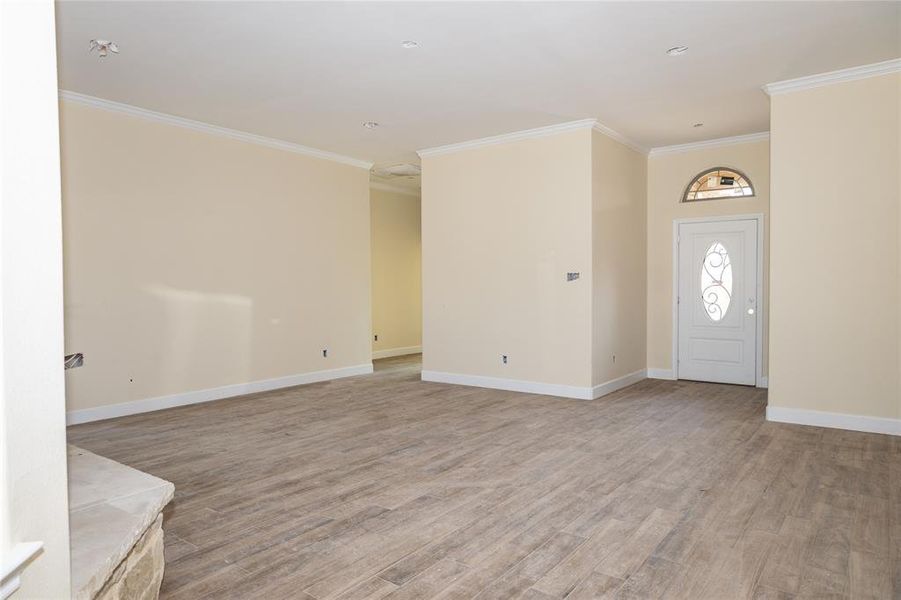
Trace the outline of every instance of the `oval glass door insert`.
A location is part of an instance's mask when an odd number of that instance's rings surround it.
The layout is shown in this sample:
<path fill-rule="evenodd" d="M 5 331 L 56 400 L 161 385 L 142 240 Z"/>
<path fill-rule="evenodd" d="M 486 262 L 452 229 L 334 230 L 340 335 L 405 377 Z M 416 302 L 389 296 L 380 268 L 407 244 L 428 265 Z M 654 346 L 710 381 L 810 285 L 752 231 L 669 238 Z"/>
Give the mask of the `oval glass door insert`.
<path fill-rule="evenodd" d="M 700 279 L 701 297 L 707 316 L 714 322 L 719 322 L 725 317 L 729 309 L 733 288 L 733 278 L 731 261 L 728 252 L 723 244 L 715 240 L 706 250 L 701 267 Z"/>

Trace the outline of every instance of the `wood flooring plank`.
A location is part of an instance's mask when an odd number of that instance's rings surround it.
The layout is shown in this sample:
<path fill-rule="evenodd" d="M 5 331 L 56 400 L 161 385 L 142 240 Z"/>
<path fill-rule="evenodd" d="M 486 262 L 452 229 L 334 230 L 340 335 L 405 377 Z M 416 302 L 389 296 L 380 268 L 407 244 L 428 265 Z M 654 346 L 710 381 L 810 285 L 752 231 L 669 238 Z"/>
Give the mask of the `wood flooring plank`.
<path fill-rule="evenodd" d="M 624 583 L 617 591 L 616 598 L 626 600 L 642 600 L 650 598 L 664 598 L 667 590 L 672 584 L 684 571 L 682 565 L 671 561 L 653 556 L 650 556 Z"/>
<path fill-rule="evenodd" d="M 795 600 L 795 595 L 783 591 L 768 587 L 764 585 L 758 584 L 753 591 L 751 596 L 751 600 Z"/>
<path fill-rule="evenodd" d="M 784 521 L 760 577 L 760 584 L 770 589 L 778 590 L 788 594 L 796 594 L 799 590 L 802 571 L 805 565 L 808 546 L 812 541 L 815 530 L 815 525 L 811 520 L 788 516 Z"/>
<path fill-rule="evenodd" d="M 518 598 L 521 600 L 552 600 L 553 597 L 543 593 L 533 588 L 529 588 Z"/>
<path fill-rule="evenodd" d="M 766 531 L 758 530 L 747 530 L 735 546 L 731 547 L 722 546 L 721 550 L 726 560 L 721 560 L 717 569 L 711 569 L 707 584 L 700 595 L 706 598 L 749 598 L 757 587 L 777 535 Z"/>
<path fill-rule="evenodd" d="M 890 527 L 888 499 L 866 495 L 858 495 L 855 505 L 851 524 L 850 541 L 851 550 L 885 556 L 889 554 Z"/>
<path fill-rule="evenodd" d="M 557 532 L 544 544 L 529 554 L 490 584 L 476 597 L 485 600 L 498 598 L 518 597 L 530 588 L 535 582 L 583 543 L 585 539 L 563 532 Z"/>
<path fill-rule="evenodd" d="M 558 598 L 564 597 L 592 572 L 597 564 L 608 555 L 620 548 L 637 528 L 638 524 L 611 518 L 604 522 L 603 526 L 593 536 L 578 547 L 568 556 L 536 582 L 533 586 L 537 590 Z"/>
<path fill-rule="evenodd" d="M 850 597 L 854 600 L 874 600 L 891 598 L 893 592 L 892 571 L 887 557 L 853 551 L 851 555 L 850 566 Z"/>
<path fill-rule="evenodd" d="M 597 572 L 593 572 L 578 584 L 578 586 L 566 596 L 566 600 L 603 600 L 615 598 L 617 591 L 624 585 L 624 580 L 601 573 Z"/>
<path fill-rule="evenodd" d="M 338 596 L 338 600 L 379 600 L 391 594 L 398 589 L 398 586 L 377 576 L 365 580 L 359 584 L 350 588 Z"/>
<path fill-rule="evenodd" d="M 679 520 L 679 515 L 675 513 L 661 509 L 656 509 L 639 527 L 622 546 L 606 557 L 595 567 L 596 571 L 610 576 L 624 579 L 634 572 L 651 554 L 657 546 L 670 532 Z"/>
<path fill-rule="evenodd" d="M 450 585 L 468 571 L 469 567 L 451 559 L 443 559 L 433 565 L 386 597 L 390 600 L 417 600 L 423 598 L 430 598 L 435 596 Z"/>

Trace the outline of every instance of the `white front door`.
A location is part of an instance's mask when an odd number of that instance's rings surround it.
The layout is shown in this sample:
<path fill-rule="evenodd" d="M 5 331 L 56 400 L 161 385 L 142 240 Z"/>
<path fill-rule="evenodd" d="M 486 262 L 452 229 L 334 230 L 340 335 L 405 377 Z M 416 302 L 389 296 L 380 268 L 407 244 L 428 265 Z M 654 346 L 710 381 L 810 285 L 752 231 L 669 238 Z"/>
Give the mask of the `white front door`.
<path fill-rule="evenodd" d="M 756 381 L 758 303 L 757 292 L 758 221 L 751 219 L 679 224 L 677 232 L 678 272 L 678 325 L 678 378 L 713 382 L 754 385 Z"/>

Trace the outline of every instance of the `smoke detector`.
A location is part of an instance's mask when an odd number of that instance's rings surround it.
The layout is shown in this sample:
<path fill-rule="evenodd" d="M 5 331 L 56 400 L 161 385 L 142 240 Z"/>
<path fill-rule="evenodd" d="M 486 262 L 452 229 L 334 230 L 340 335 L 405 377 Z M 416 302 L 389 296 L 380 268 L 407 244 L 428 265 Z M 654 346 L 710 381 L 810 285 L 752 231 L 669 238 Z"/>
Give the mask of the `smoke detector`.
<path fill-rule="evenodd" d="M 381 177 L 391 178 L 402 177 L 410 178 L 420 176 L 421 172 L 421 166 L 409 163 L 398 163 L 400 164 L 386 165 L 372 168 L 372 173 Z"/>
<path fill-rule="evenodd" d="M 90 41 L 90 51 L 97 50 L 100 58 L 104 58 L 108 56 L 108 52 L 119 53 L 118 47 L 116 43 L 106 40 L 99 40 L 95 39 Z"/>

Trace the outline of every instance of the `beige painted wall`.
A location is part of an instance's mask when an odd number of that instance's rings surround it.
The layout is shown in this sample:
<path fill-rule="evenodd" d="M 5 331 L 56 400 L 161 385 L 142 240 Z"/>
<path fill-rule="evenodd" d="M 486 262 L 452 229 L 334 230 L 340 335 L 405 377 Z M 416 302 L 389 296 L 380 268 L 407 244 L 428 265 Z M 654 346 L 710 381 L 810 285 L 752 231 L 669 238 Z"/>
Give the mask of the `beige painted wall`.
<path fill-rule="evenodd" d="M 769 402 L 770 406 L 892 418 L 901 417 L 901 377 L 899 345 L 901 341 L 901 284 L 899 246 L 901 239 L 899 124 L 901 75 L 893 74 L 774 96 L 771 101 L 773 210 L 771 286 L 771 357 Z"/>
<path fill-rule="evenodd" d="M 647 160 L 645 156 L 598 132 L 592 132 L 592 254 L 593 384 L 598 385 L 646 368 L 646 210 Z"/>
<path fill-rule="evenodd" d="M 423 158 L 422 208 L 423 272 L 423 345 L 425 370 L 576 386 L 591 386 L 591 205 L 591 132 L 586 129 Z M 565 280 L 566 271 L 580 271 L 584 277 L 572 283 Z M 501 354 L 509 354 L 509 364 L 502 364 Z"/>
<path fill-rule="evenodd" d="M 65 102 L 61 110 L 66 322 L 66 352 L 84 352 L 85 367 L 68 372 L 67 385 L 69 410 L 369 363 L 371 352 L 369 191 L 367 170 Z"/>
<path fill-rule="evenodd" d="M 11 567 L 12 549 L 25 542 L 43 542 L 43 548 L 26 567 L 14 599 L 61 599 L 70 597 L 69 544 L 64 381 L 63 371 L 62 258 L 54 9 L 51 1 L 0 2 L 0 211 L 0 419 L 0 564 Z"/>
<path fill-rule="evenodd" d="M 673 283 L 673 223 L 674 219 L 761 213 L 765 214 L 764 233 L 764 296 L 763 373 L 768 374 L 768 307 L 765 302 L 768 288 L 769 200 L 770 173 L 769 158 L 769 141 L 760 141 L 654 156 L 648 158 L 647 219 L 647 368 L 668 371 L 672 369 L 673 321 L 672 313 Z M 680 200 L 686 186 L 700 171 L 717 166 L 730 166 L 738 169 L 748 176 L 755 188 L 756 197 L 736 199 L 706 201 L 682 204 Z"/>
<path fill-rule="evenodd" d="M 372 330 L 379 339 L 372 342 L 373 352 L 422 346 L 421 235 L 421 202 L 418 196 L 371 188 L 370 195 L 372 269 Z"/>

